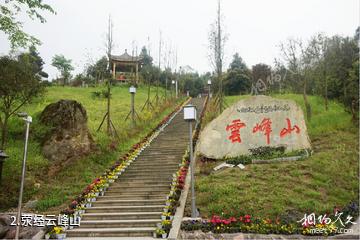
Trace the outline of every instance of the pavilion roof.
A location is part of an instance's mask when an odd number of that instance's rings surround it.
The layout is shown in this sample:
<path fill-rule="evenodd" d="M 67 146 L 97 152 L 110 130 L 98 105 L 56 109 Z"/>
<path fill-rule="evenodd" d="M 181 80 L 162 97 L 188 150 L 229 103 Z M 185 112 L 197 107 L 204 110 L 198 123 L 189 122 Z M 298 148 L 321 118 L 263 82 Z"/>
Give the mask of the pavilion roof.
<path fill-rule="evenodd" d="M 129 62 L 137 62 L 142 60 L 142 57 L 140 56 L 132 56 L 128 54 L 126 49 L 125 48 L 125 53 L 124 53 L 121 55 L 111 55 L 111 59 L 112 61 Z"/>

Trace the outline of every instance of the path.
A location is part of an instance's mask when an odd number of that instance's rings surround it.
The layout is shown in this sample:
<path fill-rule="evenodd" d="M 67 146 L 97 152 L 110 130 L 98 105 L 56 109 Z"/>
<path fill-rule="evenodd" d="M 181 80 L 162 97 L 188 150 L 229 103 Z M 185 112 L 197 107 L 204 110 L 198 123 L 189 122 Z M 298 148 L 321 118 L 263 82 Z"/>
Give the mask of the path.
<path fill-rule="evenodd" d="M 68 239 L 76 237 L 151 237 L 156 227 L 156 224 L 161 222 L 161 214 L 165 205 L 166 197 L 170 190 L 170 184 L 172 180 L 172 176 L 177 170 L 187 147 L 189 138 L 188 131 L 188 125 L 183 119 L 183 112 L 181 111 L 164 130 L 139 156 L 115 182 L 111 184 L 104 196 L 98 198 L 91 208 L 87 209 L 81 220 L 81 226 L 72 230 L 67 231 L 67 235 Z M 203 99 L 193 99 L 192 104 L 196 105 L 200 114 L 202 109 Z"/>

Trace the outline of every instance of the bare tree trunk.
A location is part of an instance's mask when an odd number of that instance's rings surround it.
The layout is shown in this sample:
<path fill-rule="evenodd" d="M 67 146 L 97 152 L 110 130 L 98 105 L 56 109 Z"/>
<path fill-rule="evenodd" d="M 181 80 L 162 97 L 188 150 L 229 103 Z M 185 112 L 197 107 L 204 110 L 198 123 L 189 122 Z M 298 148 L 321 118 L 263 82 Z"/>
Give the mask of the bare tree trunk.
<path fill-rule="evenodd" d="M 328 111 L 328 87 L 327 78 L 325 75 L 325 110 Z"/>
<path fill-rule="evenodd" d="M 111 130 L 111 126 L 110 109 L 110 93 L 111 95 L 110 86 L 110 79 L 108 79 L 107 94 L 108 95 L 107 98 L 107 132 L 109 136 L 112 132 Z"/>
<path fill-rule="evenodd" d="M 306 87 L 307 89 L 307 81 L 305 77 L 304 82 L 303 97 L 305 105 L 307 119 L 310 123 L 311 119 L 311 106 L 307 98 Z"/>
<path fill-rule="evenodd" d="M 355 124 L 356 123 L 358 122 L 357 119 L 356 104 L 356 100 L 352 100 L 351 106 L 352 120 Z"/>
<path fill-rule="evenodd" d="M 4 121 L 1 125 L 2 129 L 1 142 L 0 149 L 3 150 L 5 149 L 6 139 L 7 141 L 8 129 L 8 122 L 9 116 L 6 114 L 5 113 Z"/>

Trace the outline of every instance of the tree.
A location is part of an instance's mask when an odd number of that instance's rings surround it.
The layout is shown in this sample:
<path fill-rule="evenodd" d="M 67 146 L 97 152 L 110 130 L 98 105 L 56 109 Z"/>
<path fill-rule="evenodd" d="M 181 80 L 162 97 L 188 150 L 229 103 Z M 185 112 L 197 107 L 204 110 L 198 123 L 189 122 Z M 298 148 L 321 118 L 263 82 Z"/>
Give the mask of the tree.
<path fill-rule="evenodd" d="M 271 68 L 269 65 L 261 63 L 252 66 L 252 85 L 256 87 L 258 83 L 258 81 L 262 81 L 265 84 L 266 84 L 267 80 L 271 75 Z M 268 86 L 264 85 L 264 88 L 262 89 L 258 89 L 256 90 L 266 92 L 266 90 L 271 86 Z"/>
<path fill-rule="evenodd" d="M 105 79 L 106 78 L 110 78 L 109 73 L 108 64 L 108 60 L 106 56 L 104 56 L 98 60 L 93 64 L 91 64 L 87 66 L 85 71 L 87 76 L 93 78 L 96 84 Z"/>
<path fill-rule="evenodd" d="M 41 94 L 44 88 L 39 75 L 35 74 L 33 70 L 33 66 L 29 56 L 25 55 L 17 60 L 11 58 L 7 56 L 0 57 L 0 116 L 1 140 L 0 149 L 4 149 L 6 144 L 8 132 L 8 124 L 9 118 L 15 114 L 21 107 L 35 97 Z"/>
<path fill-rule="evenodd" d="M 224 32 L 224 27 L 222 23 L 222 18 L 221 11 L 220 0 L 218 0 L 217 18 L 216 18 L 215 22 L 211 25 L 211 29 L 209 33 L 209 48 L 210 52 L 209 57 L 211 65 L 214 67 L 218 84 L 218 92 L 215 100 L 216 107 L 220 113 L 222 111 L 224 107 L 223 90 L 223 86 L 222 71 L 224 59 L 224 49 L 227 38 L 226 34 Z"/>
<path fill-rule="evenodd" d="M 43 65 L 45 64 L 43 60 L 40 56 L 35 46 L 30 46 L 29 48 L 29 52 L 27 52 L 20 54 L 18 58 L 20 59 L 24 58 L 28 58 L 32 66 L 33 72 L 41 77 L 46 78 L 48 78 L 48 74 L 47 73 L 43 71 Z"/>
<path fill-rule="evenodd" d="M 250 76 L 250 72 L 246 65 L 238 53 L 235 53 L 226 75 L 224 79 L 224 90 L 226 94 L 231 95 L 236 95 L 240 93 L 245 93 L 249 91 L 251 85 Z"/>
<path fill-rule="evenodd" d="M 303 42 L 299 39 L 288 39 L 287 44 L 281 43 L 280 46 L 280 51 L 281 49 L 283 59 L 286 63 L 289 71 L 296 80 L 296 81 L 302 85 L 302 92 L 306 110 L 306 115 L 308 120 L 311 121 L 311 106 L 308 100 L 307 95 L 309 72 L 311 68 L 312 60 L 309 53 L 308 49 L 303 46 Z"/>
<path fill-rule="evenodd" d="M 50 5 L 42 3 L 42 0 L 7 0 L 0 4 L 0 31 L 4 32 L 8 37 L 12 48 L 25 47 L 31 45 L 40 45 L 40 40 L 28 34 L 23 31 L 23 26 L 22 22 L 18 21 L 16 18 L 24 12 L 26 12 L 26 15 L 31 19 L 38 19 L 42 23 L 46 22 L 45 18 L 41 15 L 40 11 L 47 11 L 51 13 L 55 14 L 55 12 Z"/>
<path fill-rule="evenodd" d="M 71 64 L 72 60 L 71 59 L 67 59 L 63 56 L 65 55 L 55 55 L 52 60 L 52 66 L 56 67 L 61 74 L 61 75 L 63 79 L 63 85 L 64 87 L 68 83 L 71 76 L 71 71 L 75 69 L 73 67 Z"/>
<path fill-rule="evenodd" d="M 114 137 L 115 135 L 118 139 L 119 137 L 113 124 L 111 118 L 110 114 L 111 114 L 110 108 L 111 92 L 111 78 L 109 75 L 107 82 L 107 96 L 106 94 L 107 100 L 107 110 L 97 130 L 98 131 L 100 130 L 105 120 L 106 120 L 107 124 L 107 132 L 108 136 Z M 113 23 L 111 18 L 109 15 L 108 24 L 108 30 L 106 34 L 105 48 L 108 59 L 108 67 L 109 73 L 111 70 L 111 63 L 112 49 L 114 48 L 113 33 Z"/>
<path fill-rule="evenodd" d="M 148 53 L 148 51 L 146 47 L 144 45 L 141 50 L 140 57 L 142 58 L 143 66 L 152 66 L 153 60 L 153 59 Z"/>

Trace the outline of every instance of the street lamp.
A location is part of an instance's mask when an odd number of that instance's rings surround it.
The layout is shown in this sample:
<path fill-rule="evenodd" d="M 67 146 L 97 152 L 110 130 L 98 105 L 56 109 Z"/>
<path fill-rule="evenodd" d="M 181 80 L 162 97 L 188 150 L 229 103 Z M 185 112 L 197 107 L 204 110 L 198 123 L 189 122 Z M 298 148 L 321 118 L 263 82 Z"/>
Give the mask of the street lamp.
<path fill-rule="evenodd" d="M 2 150 L 0 150 L 0 184 L 1 186 L 2 173 L 3 163 L 6 159 L 7 157 L 8 159 L 8 155 Z"/>
<path fill-rule="evenodd" d="M 192 121 L 196 121 L 197 115 L 196 107 L 190 104 L 189 104 L 185 106 L 184 107 L 184 120 L 189 122 L 189 136 L 190 144 L 189 149 L 191 173 L 191 217 L 193 218 L 197 217 L 196 210 L 197 212 L 196 208 L 195 187 L 195 177 L 194 179 L 195 166 L 193 156 L 193 151 L 192 130 Z"/>
<path fill-rule="evenodd" d="M 211 82 L 210 78 L 207 82 L 208 86 L 208 96 L 210 99 L 211 95 L 211 88 L 210 90 Z"/>
<path fill-rule="evenodd" d="M 136 87 L 132 86 L 129 89 L 129 91 L 131 95 L 131 113 L 132 123 L 134 126 L 135 122 L 135 110 L 134 101 L 135 101 L 134 99 L 136 91 Z"/>
<path fill-rule="evenodd" d="M 173 87 L 175 84 L 175 80 L 172 80 L 171 82 Z M 171 90 L 171 98 L 172 96 L 173 92 L 172 94 L 173 90 Z M 174 89 L 174 87 L 171 88 Z"/>
<path fill-rule="evenodd" d="M 18 205 L 17 219 L 15 220 L 17 221 L 16 230 L 15 239 L 19 239 L 20 224 L 22 201 L 23 192 L 25 176 L 26 165 L 27 155 L 28 142 L 29 134 L 30 123 L 32 123 L 32 118 L 30 115 L 29 117 L 27 113 L 17 113 L 18 117 L 20 117 L 25 121 L 26 125 L 25 139 L 24 150 L 22 168 L 22 172 L 20 189 Z"/>

